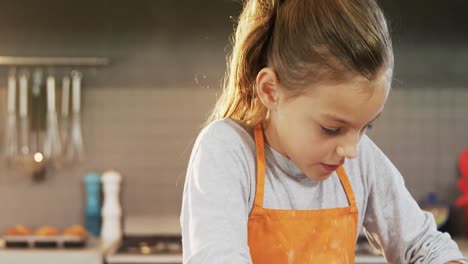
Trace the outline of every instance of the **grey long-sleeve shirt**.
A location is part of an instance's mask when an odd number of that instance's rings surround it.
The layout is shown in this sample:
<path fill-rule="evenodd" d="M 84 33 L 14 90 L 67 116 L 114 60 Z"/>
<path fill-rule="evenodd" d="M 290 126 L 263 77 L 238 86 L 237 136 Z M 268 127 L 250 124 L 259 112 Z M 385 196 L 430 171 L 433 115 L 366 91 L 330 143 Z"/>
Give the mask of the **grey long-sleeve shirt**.
<path fill-rule="evenodd" d="M 247 222 L 254 200 L 256 185 L 256 165 L 255 144 L 252 131 L 248 131 L 231 119 L 221 119 L 211 123 L 201 131 L 194 146 L 189 163 L 185 182 L 181 215 L 181 222 L 183 242 L 183 258 L 185 264 L 230 264 L 243 264 L 252 263 L 247 242 Z M 438 233 L 432 215 L 421 210 L 406 188 L 402 177 L 391 162 L 367 136 L 363 136 L 359 146 L 359 157 L 346 161 L 344 167 L 349 177 L 359 210 L 358 233 L 363 227 L 373 245 L 382 250 L 390 263 L 443 263 L 454 260 L 467 264 L 456 244 L 447 233 Z M 336 172 L 323 182 L 315 181 L 305 176 L 293 162 L 265 144 L 266 165 L 264 208 L 306 210 L 349 206 L 344 190 Z"/>

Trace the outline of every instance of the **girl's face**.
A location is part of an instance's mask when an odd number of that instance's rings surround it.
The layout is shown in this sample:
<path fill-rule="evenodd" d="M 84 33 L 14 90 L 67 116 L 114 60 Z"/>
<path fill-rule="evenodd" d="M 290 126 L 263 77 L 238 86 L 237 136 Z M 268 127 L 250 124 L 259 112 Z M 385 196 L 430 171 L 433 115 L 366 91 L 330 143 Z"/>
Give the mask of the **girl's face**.
<path fill-rule="evenodd" d="M 304 88 L 312 92 L 293 98 L 288 98 L 285 90 L 281 85 L 277 86 L 275 103 L 269 105 L 269 114 L 263 125 L 266 141 L 272 148 L 290 159 L 310 178 L 316 180 L 324 180 L 330 176 L 335 169 L 347 159 L 355 158 L 358 154 L 358 144 L 366 130 L 383 110 L 390 89 L 392 70 L 388 70 L 372 81 L 359 76 L 343 83 L 337 83 L 321 84 Z"/>

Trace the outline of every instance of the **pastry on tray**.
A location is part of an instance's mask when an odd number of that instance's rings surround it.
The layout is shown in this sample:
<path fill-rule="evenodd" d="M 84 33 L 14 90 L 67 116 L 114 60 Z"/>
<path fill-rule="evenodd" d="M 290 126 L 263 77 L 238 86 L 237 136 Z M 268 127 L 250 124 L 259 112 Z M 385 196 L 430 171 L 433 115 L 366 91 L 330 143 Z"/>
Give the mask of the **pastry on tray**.
<path fill-rule="evenodd" d="M 38 236 L 47 236 L 45 237 L 52 236 L 56 236 L 60 235 L 60 230 L 52 226 L 46 226 L 48 225 L 44 226 L 43 226 L 37 229 L 36 228 L 35 235 Z"/>
<path fill-rule="evenodd" d="M 63 235 L 68 236 L 78 237 L 83 238 L 87 237 L 87 232 L 85 228 L 80 225 L 74 225 L 66 229 L 63 233 Z"/>
<path fill-rule="evenodd" d="M 6 236 L 25 236 L 32 235 L 32 231 L 30 229 L 23 225 L 16 225 L 14 226 L 9 228 L 5 230 L 3 235 Z"/>
<path fill-rule="evenodd" d="M 66 229 L 62 234 L 66 237 L 62 245 L 66 248 L 81 248 L 85 246 L 88 234 L 85 228 L 79 225 L 73 225 Z"/>

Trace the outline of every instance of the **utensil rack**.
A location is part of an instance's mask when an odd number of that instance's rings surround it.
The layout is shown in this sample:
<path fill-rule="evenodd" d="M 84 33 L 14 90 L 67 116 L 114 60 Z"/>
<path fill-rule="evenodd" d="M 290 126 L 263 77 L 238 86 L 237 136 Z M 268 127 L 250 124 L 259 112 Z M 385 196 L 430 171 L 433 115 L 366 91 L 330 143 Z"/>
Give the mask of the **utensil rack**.
<path fill-rule="evenodd" d="M 107 66 L 110 62 L 108 58 L 104 57 L 27 57 L 5 56 L 0 56 L 0 66 Z"/>
<path fill-rule="evenodd" d="M 5 133 L 5 143 L 7 147 L 4 156 L 9 167 L 32 175 L 34 179 L 40 180 L 44 179 L 46 166 L 57 169 L 67 167 L 83 160 L 83 142 L 80 122 L 81 102 L 81 85 L 82 73 L 77 68 L 105 66 L 109 65 L 109 59 L 104 57 L 32 57 L 0 56 L 0 67 L 5 66 L 11 68 L 8 77 L 8 113 L 6 123 L 8 129 Z M 61 112 L 57 113 L 57 94 L 61 94 Z M 62 81 L 61 93 L 58 93 L 60 82 L 55 80 L 61 75 Z M 54 68 L 65 68 L 65 73 L 55 71 Z"/>

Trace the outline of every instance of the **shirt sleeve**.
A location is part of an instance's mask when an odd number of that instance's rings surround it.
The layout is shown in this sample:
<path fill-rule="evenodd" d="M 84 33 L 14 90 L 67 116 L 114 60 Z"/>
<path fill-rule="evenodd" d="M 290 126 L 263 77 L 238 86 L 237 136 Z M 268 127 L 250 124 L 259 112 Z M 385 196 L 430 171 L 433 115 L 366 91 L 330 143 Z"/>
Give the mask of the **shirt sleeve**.
<path fill-rule="evenodd" d="M 247 241 L 247 223 L 250 210 L 249 205 L 249 197 L 250 193 L 249 176 L 250 172 L 248 164 L 246 151 L 242 149 L 242 144 L 231 142 L 216 136 L 222 131 L 209 130 L 201 134 L 195 143 L 189 163 L 185 181 L 181 214 L 181 222 L 183 242 L 183 264 L 214 264 L 223 263 L 248 264 L 252 263 Z"/>
<path fill-rule="evenodd" d="M 431 214 L 420 209 L 418 205 L 405 186 L 404 180 L 400 173 L 387 157 L 369 139 L 367 143 L 369 148 L 367 155 L 369 161 L 366 170 L 370 191 L 364 221 L 365 233 L 372 245 L 381 250 L 390 263 L 410 263 L 427 264 L 432 263 L 436 264 L 452 261 L 457 261 L 461 263 L 468 263 L 468 260 L 463 257 L 457 245 L 451 238 L 448 233 L 442 233 L 437 230 L 434 218 Z"/>

